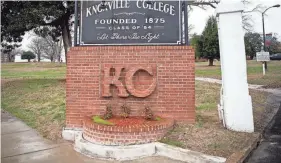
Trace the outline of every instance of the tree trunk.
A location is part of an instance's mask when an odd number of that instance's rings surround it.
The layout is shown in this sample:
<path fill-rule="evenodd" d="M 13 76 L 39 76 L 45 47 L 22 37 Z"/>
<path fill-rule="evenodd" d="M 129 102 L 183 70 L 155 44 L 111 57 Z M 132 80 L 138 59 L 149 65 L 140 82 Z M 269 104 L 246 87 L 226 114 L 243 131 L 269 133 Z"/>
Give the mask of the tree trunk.
<path fill-rule="evenodd" d="M 29 63 L 31 59 L 28 59 L 28 61 Z"/>
<path fill-rule="evenodd" d="M 69 22 L 69 17 L 65 16 L 67 17 L 64 20 L 64 21 L 61 26 L 62 30 L 62 35 L 64 47 L 65 55 L 65 59 L 67 62 L 67 53 L 69 50 L 72 44 L 71 36 L 69 26 L 68 20 Z"/>
<path fill-rule="evenodd" d="M 58 58 L 58 62 L 61 63 L 61 55 L 59 55 Z"/>
<path fill-rule="evenodd" d="M 66 28 L 68 36 L 69 39 L 68 39 L 70 47 L 72 47 L 72 43 L 71 30 L 69 29 L 69 25 L 68 20 L 65 24 L 67 28 Z"/>
<path fill-rule="evenodd" d="M 14 62 L 14 56 L 11 54 L 7 54 L 8 62 Z"/>
<path fill-rule="evenodd" d="M 213 63 L 214 59 L 212 58 L 213 59 L 209 59 L 209 66 L 213 66 Z"/>
<path fill-rule="evenodd" d="M 10 55 L 8 55 L 7 59 L 8 57 L 8 62 L 12 62 L 12 59 Z"/>
<path fill-rule="evenodd" d="M 68 27 L 65 27 L 65 24 L 62 28 L 62 35 L 64 47 L 65 55 L 65 59 L 67 59 L 67 53 L 70 48 L 70 47 L 69 43 L 68 38 L 69 40 L 66 28 Z"/>
<path fill-rule="evenodd" d="M 42 61 L 41 60 L 41 55 L 39 54 L 37 54 L 38 62 Z"/>

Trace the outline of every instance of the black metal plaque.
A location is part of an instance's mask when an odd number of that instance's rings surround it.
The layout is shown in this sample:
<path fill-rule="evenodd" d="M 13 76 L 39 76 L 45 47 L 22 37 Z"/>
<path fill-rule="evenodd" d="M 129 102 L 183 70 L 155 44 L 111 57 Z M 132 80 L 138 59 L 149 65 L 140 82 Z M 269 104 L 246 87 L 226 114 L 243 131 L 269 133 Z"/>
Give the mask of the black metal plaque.
<path fill-rule="evenodd" d="M 170 1 L 126 0 L 107 0 L 105 1 L 81 1 L 81 8 L 80 45 L 128 45 L 167 44 L 181 44 L 181 13 L 181 5 L 180 1 Z"/>

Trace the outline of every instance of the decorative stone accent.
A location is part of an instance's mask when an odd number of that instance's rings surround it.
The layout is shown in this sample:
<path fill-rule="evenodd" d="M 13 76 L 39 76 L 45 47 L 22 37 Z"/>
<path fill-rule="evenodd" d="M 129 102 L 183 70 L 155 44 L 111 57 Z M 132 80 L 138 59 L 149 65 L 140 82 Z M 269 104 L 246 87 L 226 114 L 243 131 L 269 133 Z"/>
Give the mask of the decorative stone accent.
<path fill-rule="evenodd" d="M 144 65 L 121 65 L 123 66 L 117 65 L 109 65 L 107 64 L 103 66 L 104 70 L 103 71 L 103 75 L 102 96 L 105 97 L 112 97 L 112 92 L 111 94 L 110 86 L 115 85 L 118 90 L 118 96 L 121 97 L 128 97 L 129 95 L 127 91 L 132 95 L 136 97 L 146 97 L 150 95 L 155 89 L 157 84 L 156 81 L 157 77 L 156 72 L 156 65 L 154 69 L 153 70 L 152 66 Z M 135 78 L 134 80 L 135 74 L 139 71 L 143 71 L 147 72 L 151 77 L 152 75 L 152 81 L 148 88 L 144 89 L 137 89 L 134 84 Z M 126 72 L 126 76 L 121 76 L 122 71 L 123 73 Z M 124 81 L 120 81 L 120 78 L 124 78 Z M 126 87 L 122 84 L 125 83 Z"/>
<path fill-rule="evenodd" d="M 94 123 L 91 118 L 92 117 L 86 117 L 84 118 L 83 129 L 83 138 L 86 140 L 95 144 L 108 145 L 124 145 L 141 144 L 153 142 L 157 141 L 163 138 L 166 133 L 171 129 L 172 129 L 174 124 L 174 120 L 170 119 L 162 119 L 158 122 L 154 124 L 146 125 L 142 125 L 120 126 L 108 126 L 100 124 Z"/>
<path fill-rule="evenodd" d="M 103 87 L 103 91 L 102 96 L 105 97 L 111 97 L 112 95 L 110 91 L 110 86 L 113 85 L 117 87 L 118 91 L 118 96 L 123 97 L 128 97 L 129 95 L 126 91 L 126 90 L 122 82 L 120 81 L 119 80 L 121 73 L 121 72 L 124 67 L 122 66 L 116 66 L 113 68 L 114 67 L 110 65 L 108 66 L 104 66 L 104 72 Z M 111 69 L 115 70 L 115 75 L 112 75 L 111 77 L 110 73 Z"/>
<path fill-rule="evenodd" d="M 146 97 L 148 96 L 155 90 L 156 86 L 156 81 L 157 77 L 155 72 L 154 74 L 151 66 L 145 66 L 139 65 L 137 66 L 132 68 L 126 73 L 125 80 L 127 90 L 134 96 L 137 97 Z M 151 84 L 147 89 L 143 90 L 135 89 L 135 87 L 133 83 L 133 78 L 136 72 L 141 71 L 139 70 L 143 70 L 147 72 L 148 72 L 149 75 L 151 75 L 153 80 Z"/>

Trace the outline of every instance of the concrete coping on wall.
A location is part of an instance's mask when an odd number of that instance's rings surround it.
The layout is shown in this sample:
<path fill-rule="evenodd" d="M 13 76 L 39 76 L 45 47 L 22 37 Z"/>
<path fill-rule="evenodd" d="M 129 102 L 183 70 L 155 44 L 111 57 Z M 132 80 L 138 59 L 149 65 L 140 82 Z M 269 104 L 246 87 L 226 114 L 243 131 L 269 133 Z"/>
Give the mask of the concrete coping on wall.
<path fill-rule="evenodd" d="M 244 8 L 244 6 L 242 2 L 228 2 L 230 1 L 226 2 L 225 1 L 221 3 L 220 3 L 216 9 L 216 12 L 217 16 L 221 14 L 226 14 L 230 13 L 243 12 Z"/>
<path fill-rule="evenodd" d="M 127 50 L 161 50 L 194 50 L 192 46 L 176 46 L 172 45 L 160 46 L 133 46 L 129 45 L 121 46 L 113 46 L 107 45 L 109 46 L 81 46 L 71 47 L 71 51 L 89 50 L 113 50 L 117 51 L 122 50 L 120 51 Z"/>
<path fill-rule="evenodd" d="M 89 157 L 110 160 L 117 160 L 122 161 L 129 160 L 133 160 L 145 157 L 154 156 L 162 156 L 167 157 L 172 159 L 186 162 L 199 163 L 224 163 L 226 160 L 226 158 L 219 157 L 202 154 L 202 153 L 176 147 L 157 142 L 139 145 L 121 146 L 113 146 L 99 145 L 91 143 L 82 138 L 82 131 L 76 131 L 75 137 L 74 148 L 76 151 Z"/>

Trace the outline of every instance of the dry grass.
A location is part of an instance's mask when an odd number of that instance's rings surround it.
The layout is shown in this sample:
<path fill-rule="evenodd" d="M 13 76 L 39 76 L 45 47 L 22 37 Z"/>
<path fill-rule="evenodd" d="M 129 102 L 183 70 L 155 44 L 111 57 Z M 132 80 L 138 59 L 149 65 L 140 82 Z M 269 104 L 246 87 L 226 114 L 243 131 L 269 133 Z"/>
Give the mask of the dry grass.
<path fill-rule="evenodd" d="M 38 130 L 43 136 L 53 140 L 60 140 L 62 128 L 65 122 L 65 80 L 55 78 L 64 78 L 65 72 L 65 66 L 54 64 L 32 64 L 30 65 L 26 64 L 6 64 L 2 65 L 2 70 L 6 79 L 2 81 L 1 87 L 2 89 L 1 93 L 2 97 L 1 105 L 3 109 L 26 122 L 30 126 Z M 220 123 L 217 116 L 217 105 L 219 98 L 220 85 L 201 82 L 196 82 L 196 124 L 192 125 L 181 125 L 177 127 L 162 141 L 169 144 L 202 152 L 213 155 L 226 157 L 238 150 L 250 144 L 251 142 L 258 134 L 256 133 L 251 134 L 234 132 L 224 129 Z M 267 94 L 255 91 L 250 91 L 253 99 L 255 127 L 257 132 L 262 130 L 265 124 L 261 122 L 265 115 L 265 107 Z M 213 71 L 217 72 L 219 67 L 211 67 L 212 71 L 207 73 L 213 74 Z M 210 71 L 209 67 L 202 65 L 202 70 Z M 34 72 L 29 71 L 33 68 Z M 27 77 L 30 79 L 21 79 Z M 15 81 L 14 77 L 18 78 Z"/>
<path fill-rule="evenodd" d="M 15 116 L 21 119 L 33 128 L 37 129 L 41 135 L 49 139 L 54 140 L 60 140 L 61 136 L 61 132 L 65 122 L 65 80 L 51 79 L 27 79 L 23 80 L 13 80 L 7 81 L 1 84 L 2 91 L 1 94 L 2 95 L 1 108 L 11 113 Z"/>
<path fill-rule="evenodd" d="M 235 132 L 224 129 L 219 121 L 217 111 L 217 104 L 219 100 L 219 95 L 220 85 L 201 82 L 196 82 L 196 123 L 193 125 L 180 124 L 161 141 L 173 145 L 182 147 L 212 155 L 227 157 L 233 153 L 237 151 L 241 150 L 251 144 L 255 138 L 259 135 L 257 132 L 262 130 L 264 126 L 262 119 L 264 115 L 267 94 L 262 92 L 252 91 L 250 93 L 253 99 L 254 117 L 256 133 L 243 133 Z"/>
<path fill-rule="evenodd" d="M 55 63 L 5 63 L 1 65 L 1 86 L 2 90 L 1 94 L 2 96 L 1 107 L 15 116 L 21 119 L 33 128 L 37 130 L 45 137 L 52 140 L 60 140 L 62 128 L 65 122 L 65 73 L 66 68 L 65 64 Z"/>

